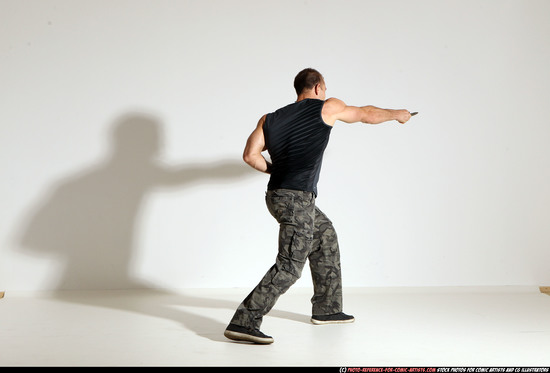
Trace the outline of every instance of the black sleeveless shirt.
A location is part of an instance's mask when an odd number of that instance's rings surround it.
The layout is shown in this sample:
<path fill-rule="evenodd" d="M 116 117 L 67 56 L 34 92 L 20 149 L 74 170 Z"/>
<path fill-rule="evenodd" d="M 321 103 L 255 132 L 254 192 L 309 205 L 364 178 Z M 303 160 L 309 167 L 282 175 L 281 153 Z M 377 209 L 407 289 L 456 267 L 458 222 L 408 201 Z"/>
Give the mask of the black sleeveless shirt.
<path fill-rule="evenodd" d="M 332 126 L 327 125 L 323 120 L 321 113 L 325 101 L 314 99 L 306 99 L 286 106 L 272 113 L 267 114 L 263 128 L 266 146 L 272 161 L 271 175 L 268 186 L 268 190 L 281 189 L 288 189 L 312 192 L 317 196 L 317 185 L 321 168 L 323 155 L 328 142 Z"/>

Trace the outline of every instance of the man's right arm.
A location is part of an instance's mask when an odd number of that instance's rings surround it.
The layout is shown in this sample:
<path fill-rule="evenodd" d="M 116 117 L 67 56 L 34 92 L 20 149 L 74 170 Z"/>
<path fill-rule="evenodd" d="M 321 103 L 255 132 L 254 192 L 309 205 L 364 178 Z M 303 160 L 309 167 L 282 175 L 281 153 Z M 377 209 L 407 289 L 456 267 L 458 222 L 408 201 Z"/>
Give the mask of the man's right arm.
<path fill-rule="evenodd" d="M 348 123 L 355 123 L 360 122 L 370 124 L 377 124 L 389 121 L 395 120 L 401 123 L 406 123 L 411 117 L 409 110 L 403 110 L 383 109 L 373 106 L 366 106 L 360 107 L 352 106 L 348 106 L 341 100 L 334 98 L 329 98 L 324 104 L 322 113 L 323 119 L 326 123 L 332 126 L 338 120 Z"/>
<path fill-rule="evenodd" d="M 262 152 L 266 150 L 266 147 L 263 129 L 263 125 L 265 121 L 266 116 L 264 115 L 259 121 L 256 128 L 249 137 L 246 144 L 243 154 L 243 160 L 249 165 L 253 168 L 261 172 L 269 174 L 271 173 L 271 163 L 267 162 L 265 158 L 263 157 Z"/>

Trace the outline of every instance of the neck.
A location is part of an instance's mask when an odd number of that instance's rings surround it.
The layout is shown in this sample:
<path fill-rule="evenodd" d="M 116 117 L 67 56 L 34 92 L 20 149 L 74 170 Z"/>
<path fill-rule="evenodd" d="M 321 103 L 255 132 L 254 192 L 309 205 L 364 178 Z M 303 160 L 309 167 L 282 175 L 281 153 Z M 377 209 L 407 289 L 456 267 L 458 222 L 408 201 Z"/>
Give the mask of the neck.
<path fill-rule="evenodd" d="M 309 91 L 298 95 L 296 102 L 303 101 L 301 100 L 308 99 L 319 99 L 313 92 Z"/>

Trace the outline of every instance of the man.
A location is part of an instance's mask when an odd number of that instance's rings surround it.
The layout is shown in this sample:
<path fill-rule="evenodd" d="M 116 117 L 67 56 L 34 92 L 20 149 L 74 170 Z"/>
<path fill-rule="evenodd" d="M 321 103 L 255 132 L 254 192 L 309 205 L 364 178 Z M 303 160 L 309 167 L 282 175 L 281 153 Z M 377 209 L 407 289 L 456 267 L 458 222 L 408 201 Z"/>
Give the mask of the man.
<path fill-rule="evenodd" d="M 349 123 L 360 122 L 374 124 L 395 120 L 405 124 L 412 115 L 406 110 L 390 110 L 369 106 L 360 107 L 348 106 L 341 100 L 332 97 L 325 101 L 326 86 L 323 77 L 318 71 L 309 68 L 300 72 L 295 78 L 294 85 L 297 95 L 296 102 L 263 116 L 247 141 L 243 156 L 244 161 L 256 170 L 270 174 L 266 202 L 269 211 L 280 225 L 278 253 L 275 264 L 239 306 L 224 334 L 228 339 L 265 344 L 273 343 L 273 338 L 262 333 L 260 327 L 263 316 L 271 310 L 280 295 L 286 292 L 299 278 L 305 263 L 309 261 L 314 290 L 311 322 L 315 324 L 346 323 L 355 321 L 353 317 L 342 312 L 342 291 L 339 249 L 335 230 L 330 220 L 315 205 L 315 201 L 323 154 L 328 142 L 330 133 L 337 120 Z M 271 163 L 267 162 L 261 153 L 266 150 L 270 151 Z"/>

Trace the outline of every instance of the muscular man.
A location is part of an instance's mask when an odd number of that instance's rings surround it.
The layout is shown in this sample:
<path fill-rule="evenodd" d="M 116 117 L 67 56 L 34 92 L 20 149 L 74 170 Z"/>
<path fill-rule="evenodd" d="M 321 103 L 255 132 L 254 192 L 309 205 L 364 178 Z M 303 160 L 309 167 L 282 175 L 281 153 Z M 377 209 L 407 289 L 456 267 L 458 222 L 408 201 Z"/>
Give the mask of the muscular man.
<path fill-rule="evenodd" d="M 259 283 L 238 307 L 224 334 L 229 339 L 265 344 L 273 343 L 273 338 L 262 333 L 260 327 L 263 318 L 272 308 L 280 295 L 286 292 L 299 278 L 305 263 L 309 261 L 314 290 L 311 323 L 316 324 L 343 323 L 353 322 L 355 318 L 342 312 L 342 291 L 339 248 L 336 233 L 331 222 L 315 204 L 317 189 L 323 154 L 329 140 L 330 133 L 336 121 L 351 123 L 359 122 L 374 124 L 395 120 L 405 124 L 412 115 L 406 110 L 391 110 L 368 106 L 360 107 L 348 106 L 341 100 L 334 98 L 325 99 L 326 86 L 323 77 L 318 71 L 309 68 L 300 72 L 295 78 L 294 85 L 297 95 L 297 101 L 262 117 L 248 139 L 243 156 L 244 161 L 256 170 L 270 174 L 266 202 L 269 211 L 280 225 L 278 251 L 275 264 L 271 267 Z M 261 153 L 266 150 L 270 151 L 271 163 L 267 162 Z"/>

